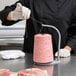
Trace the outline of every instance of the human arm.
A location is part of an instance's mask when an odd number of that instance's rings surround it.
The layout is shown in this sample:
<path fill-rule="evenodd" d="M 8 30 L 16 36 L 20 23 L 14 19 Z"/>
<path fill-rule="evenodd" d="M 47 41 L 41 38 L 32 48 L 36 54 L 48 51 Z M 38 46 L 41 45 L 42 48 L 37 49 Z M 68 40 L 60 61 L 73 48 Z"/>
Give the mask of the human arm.
<path fill-rule="evenodd" d="M 14 4 L 10 6 L 6 6 L 1 12 L 0 10 L 0 19 L 2 20 L 2 24 L 5 25 L 10 25 L 15 23 L 19 21 L 21 19 L 16 20 L 12 20 L 11 17 L 12 16 L 11 13 L 12 12 L 16 9 L 17 5 L 17 3 L 20 3 L 24 6 L 29 8 L 29 4 L 28 1 L 30 0 L 22 0 L 18 1 Z"/>
<path fill-rule="evenodd" d="M 10 6 L 6 6 L 1 12 L 0 10 L 0 18 L 2 22 L 3 25 L 8 25 L 6 26 L 11 25 L 15 23 L 19 21 L 15 21 L 11 20 L 12 21 L 7 20 L 7 17 L 9 13 L 15 9 L 17 2 L 16 3 Z M 19 2 L 19 1 L 18 0 L 18 2 Z"/>

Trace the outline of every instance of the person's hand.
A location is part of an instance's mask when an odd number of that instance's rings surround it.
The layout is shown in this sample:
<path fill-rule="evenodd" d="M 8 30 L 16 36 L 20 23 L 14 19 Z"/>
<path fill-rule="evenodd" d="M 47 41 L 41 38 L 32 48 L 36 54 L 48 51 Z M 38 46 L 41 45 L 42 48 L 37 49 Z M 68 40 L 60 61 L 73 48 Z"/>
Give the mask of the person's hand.
<path fill-rule="evenodd" d="M 60 49 L 59 52 L 59 56 L 64 58 L 69 57 L 70 57 L 70 51 L 66 49 Z M 56 58 L 58 56 L 58 52 L 56 52 L 55 54 Z"/>
<path fill-rule="evenodd" d="M 17 3 L 17 5 L 14 11 L 11 12 L 11 20 L 14 20 L 25 19 L 25 20 L 30 18 L 30 13 L 31 13 L 30 9 L 21 5 L 21 3 Z"/>

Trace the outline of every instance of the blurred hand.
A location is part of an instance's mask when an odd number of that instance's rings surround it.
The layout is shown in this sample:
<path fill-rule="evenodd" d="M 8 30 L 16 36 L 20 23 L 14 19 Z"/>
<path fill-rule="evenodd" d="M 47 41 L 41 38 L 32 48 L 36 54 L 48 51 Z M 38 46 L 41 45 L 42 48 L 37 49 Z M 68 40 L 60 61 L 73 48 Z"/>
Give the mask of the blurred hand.
<path fill-rule="evenodd" d="M 59 52 L 59 56 L 64 58 L 69 57 L 70 57 L 70 51 L 66 49 L 60 49 Z M 56 58 L 58 56 L 58 52 L 56 52 L 55 54 Z"/>
<path fill-rule="evenodd" d="M 30 9 L 21 5 L 21 3 L 17 3 L 17 5 L 14 11 L 11 12 L 11 20 L 14 20 L 25 19 L 25 20 L 30 18 L 30 13 L 31 13 Z"/>

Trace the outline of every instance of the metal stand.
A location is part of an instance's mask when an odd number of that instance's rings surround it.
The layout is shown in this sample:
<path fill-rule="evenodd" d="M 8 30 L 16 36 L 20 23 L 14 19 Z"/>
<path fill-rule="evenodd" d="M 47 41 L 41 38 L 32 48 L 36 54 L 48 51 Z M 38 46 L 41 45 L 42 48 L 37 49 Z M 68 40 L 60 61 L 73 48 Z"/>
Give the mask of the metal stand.
<path fill-rule="evenodd" d="M 59 53 L 61 41 L 61 36 L 60 32 L 55 26 L 42 24 L 42 27 L 48 27 L 52 28 L 57 31 L 58 35 L 59 35 L 58 48 L 58 55 L 57 59 L 56 59 L 50 64 L 58 64 L 60 62 L 60 58 Z"/>

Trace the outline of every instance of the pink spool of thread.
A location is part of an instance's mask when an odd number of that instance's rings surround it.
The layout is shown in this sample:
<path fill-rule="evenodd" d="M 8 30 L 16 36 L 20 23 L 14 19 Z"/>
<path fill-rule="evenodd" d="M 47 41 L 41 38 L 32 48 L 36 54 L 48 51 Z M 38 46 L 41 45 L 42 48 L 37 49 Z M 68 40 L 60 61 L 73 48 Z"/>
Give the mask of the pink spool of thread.
<path fill-rule="evenodd" d="M 52 40 L 52 36 L 49 34 L 36 34 L 34 37 L 34 48 L 33 61 L 37 63 L 48 63 L 53 61 L 53 51 Z"/>

